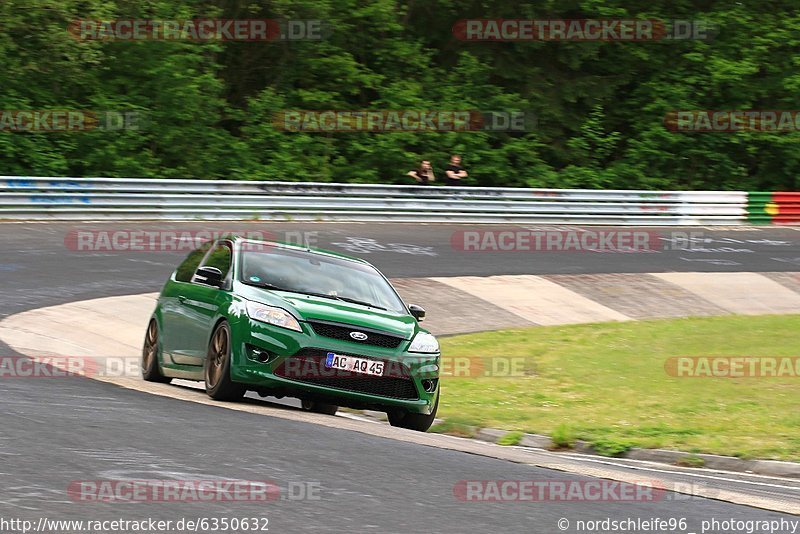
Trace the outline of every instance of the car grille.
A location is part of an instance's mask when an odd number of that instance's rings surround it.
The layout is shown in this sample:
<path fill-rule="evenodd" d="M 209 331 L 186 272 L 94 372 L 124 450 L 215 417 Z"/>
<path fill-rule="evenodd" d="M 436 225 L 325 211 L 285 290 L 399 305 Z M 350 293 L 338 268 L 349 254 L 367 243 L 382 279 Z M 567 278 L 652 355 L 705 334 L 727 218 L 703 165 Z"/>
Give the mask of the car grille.
<path fill-rule="evenodd" d="M 275 375 L 281 377 L 305 383 L 349 391 L 385 397 L 410 400 L 415 400 L 419 398 L 416 388 L 405 367 L 397 362 L 338 352 L 336 354 L 355 356 L 385 362 L 386 368 L 383 376 L 362 375 L 350 372 L 332 370 L 324 367 L 324 362 L 329 351 L 322 349 L 303 349 L 294 355 L 284 359 L 275 371 Z"/>
<path fill-rule="evenodd" d="M 386 348 L 397 348 L 404 339 L 401 337 L 379 333 L 373 331 L 358 329 L 360 328 L 355 326 L 339 325 L 316 321 L 308 322 L 316 334 L 325 337 L 368 345 Z M 350 333 L 357 331 L 362 332 L 368 336 L 366 340 L 360 341 L 351 337 Z"/>

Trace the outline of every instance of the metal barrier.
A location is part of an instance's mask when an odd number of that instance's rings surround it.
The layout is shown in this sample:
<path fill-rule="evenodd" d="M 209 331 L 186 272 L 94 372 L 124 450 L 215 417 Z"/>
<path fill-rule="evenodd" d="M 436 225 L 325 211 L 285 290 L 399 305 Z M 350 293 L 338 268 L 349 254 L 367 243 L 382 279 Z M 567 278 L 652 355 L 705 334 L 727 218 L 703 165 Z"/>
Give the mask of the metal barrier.
<path fill-rule="evenodd" d="M 748 218 L 751 223 L 758 224 L 800 224 L 800 193 L 794 192 L 776 192 L 772 193 L 760 192 L 751 192 L 748 196 Z"/>
<path fill-rule="evenodd" d="M 773 222 L 765 219 L 757 220 L 748 213 L 748 192 L 596 190 L 577 190 L 510 188 L 448 187 L 300 182 L 176 180 L 96 178 L 21 177 L 1 176 L 0 181 L 0 219 L 31 220 L 221 220 L 299 220 L 334 221 L 455 222 L 639 225 L 730 225 Z"/>

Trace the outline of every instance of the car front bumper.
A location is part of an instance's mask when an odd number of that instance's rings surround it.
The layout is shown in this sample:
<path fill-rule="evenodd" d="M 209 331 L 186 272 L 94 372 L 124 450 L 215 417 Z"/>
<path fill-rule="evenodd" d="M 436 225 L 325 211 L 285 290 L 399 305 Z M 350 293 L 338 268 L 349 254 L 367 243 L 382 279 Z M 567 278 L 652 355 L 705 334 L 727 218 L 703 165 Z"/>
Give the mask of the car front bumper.
<path fill-rule="evenodd" d="M 439 377 L 440 355 L 406 352 L 411 341 L 405 340 L 396 348 L 392 349 L 320 336 L 306 323 L 300 323 L 304 332 L 297 332 L 243 318 L 232 330 L 232 348 L 231 377 L 233 381 L 243 383 L 262 393 L 322 399 L 334 404 L 383 410 L 402 409 L 408 412 L 428 415 L 433 411 L 439 392 Z M 323 363 L 327 353 L 357 357 L 384 363 L 384 376 L 374 376 L 345 371 L 337 371 L 327 368 Z"/>

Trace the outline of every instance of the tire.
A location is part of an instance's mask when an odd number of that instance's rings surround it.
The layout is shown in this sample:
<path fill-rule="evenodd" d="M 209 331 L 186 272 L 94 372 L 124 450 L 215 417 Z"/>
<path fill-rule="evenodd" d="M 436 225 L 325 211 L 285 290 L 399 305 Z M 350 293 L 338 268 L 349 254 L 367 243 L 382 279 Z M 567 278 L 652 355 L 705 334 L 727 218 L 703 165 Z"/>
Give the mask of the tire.
<path fill-rule="evenodd" d="M 214 400 L 229 401 L 241 399 L 246 392 L 246 387 L 230 380 L 231 338 L 230 328 L 227 322 L 222 322 L 217 327 L 212 335 L 204 365 L 205 386 L 207 395 Z"/>
<path fill-rule="evenodd" d="M 148 325 L 145 337 L 142 353 L 141 370 L 144 381 L 162 383 L 170 383 L 172 379 L 164 376 L 160 368 L 159 361 L 159 334 L 157 321 L 153 318 Z"/>
<path fill-rule="evenodd" d="M 426 432 L 432 426 L 438 410 L 439 399 L 438 398 L 430 415 L 408 413 L 404 411 L 391 411 L 387 412 L 390 425 L 393 426 L 421 432 Z"/>
<path fill-rule="evenodd" d="M 339 407 L 336 405 L 314 401 L 308 400 L 301 400 L 302 409 L 305 411 L 310 411 L 310 412 L 333 416 L 337 413 Z"/>

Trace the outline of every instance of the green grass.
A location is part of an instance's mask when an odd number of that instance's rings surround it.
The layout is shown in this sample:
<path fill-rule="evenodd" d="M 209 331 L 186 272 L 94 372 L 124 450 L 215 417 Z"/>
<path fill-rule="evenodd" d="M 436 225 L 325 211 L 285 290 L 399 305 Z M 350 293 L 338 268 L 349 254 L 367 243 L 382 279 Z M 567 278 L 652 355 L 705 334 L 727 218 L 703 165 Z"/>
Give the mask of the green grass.
<path fill-rule="evenodd" d="M 747 317 L 735 316 L 530 328 L 458 336 L 441 339 L 444 357 L 516 357 L 522 359 L 524 371 L 512 377 L 443 377 L 440 417 L 458 422 L 458 426 L 469 425 L 551 435 L 566 444 L 578 438 L 599 446 L 606 454 L 614 454 L 627 447 L 663 448 L 755 458 L 800 460 L 800 378 L 679 378 L 668 375 L 663 365 L 672 356 L 800 356 L 800 315 Z"/>
<path fill-rule="evenodd" d="M 564 423 L 560 423 L 551 433 L 551 437 L 553 444 L 553 448 L 557 450 L 564 449 L 570 449 L 574 447 L 576 439 L 573 429 L 568 425 Z"/>
<path fill-rule="evenodd" d="M 628 441 L 619 441 L 614 438 L 603 437 L 595 440 L 591 444 L 592 449 L 599 455 L 611 457 L 620 457 L 634 446 Z"/>
<path fill-rule="evenodd" d="M 433 432 L 447 434 L 463 437 L 471 438 L 475 437 L 476 433 L 474 427 L 454 420 L 456 418 L 452 418 L 432 426 L 429 431 Z"/>
<path fill-rule="evenodd" d="M 511 431 L 501 437 L 497 440 L 497 445 L 507 446 L 511 446 L 518 445 L 521 441 L 524 436 L 524 433 L 519 431 Z"/>
<path fill-rule="evenodd" d="M 676 463 L 676 465 L 685 467 L 689 467 L 700 468 L 704 467 L 705 463 L 704 459 L 694 455 L 691 455 L 684 458 L 679 459 Z"/>

